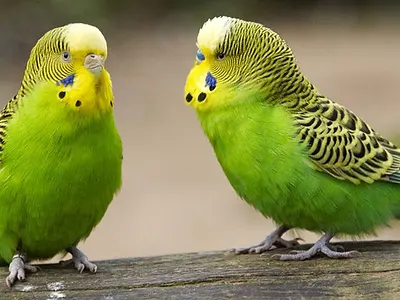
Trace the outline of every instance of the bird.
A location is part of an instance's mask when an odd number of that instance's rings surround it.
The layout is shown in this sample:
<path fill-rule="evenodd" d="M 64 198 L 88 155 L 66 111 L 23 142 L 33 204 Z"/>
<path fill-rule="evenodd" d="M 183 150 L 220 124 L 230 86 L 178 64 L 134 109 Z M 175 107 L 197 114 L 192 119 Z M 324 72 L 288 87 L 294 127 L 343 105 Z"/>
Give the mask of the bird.
<path fill-rule="evenodd" d="M 271 29 L 259 23 L 226 16 L 216 16 L 204 22 L 198 33 L 196 42 L 197 50 L 193 64 L 187 76 L 184 89 L 184 102 L 195 110 L 197 118 L 227 179 L 239 197 L 253 207 L 266 218 L 273 220 L 277 227 L 258 245 L 231 249 L 236 254 L 262 253 L 278 247 L 291 248 L 299 244 L 297 239 L 289 240 L 281 238 L 284 233 L 292 229 L 307 230 L 322 235 L 308 250 L 295 250 L 288 253 L 271 255 L 272 259 L 284 261 L 301 261 L 321 255 L 336 259 L 357 257 L 361 254 L 358 250 L 346 251 L 329 243 L 333 237 L 360 237 L 377 233 L 376 229 L 387 225 L 389 221 L 400 217 L 400 149 L 393 143 L 374 130 L 369 124 L 350 110 L 322 94 L 300 69 L 293 52 L 286 41 Z"/>
<path fill-rule="evenodd" d="M 85 270 L 96 272 L 97 268 L 77 246 L 79 242 L 85 240 L 104 216 L 109 205 L 122 186 L 123 145 L 114 118 L 114 99 L 111 77 L 104 65 L 108 55 L 106 38 L 96 26 L 82 23 L 72 23 L 47 31 L 37 42 L 31 51 L 18 92 L 0 112 L 0 258 L 9 265 L 9 273 L 5 282 L 10 288 L 17 281 L 25 280 L 26 271 L 36 272 L 38 268 L 30 263 L 34 260 L 46 260 L 58 254 L 71 254 L 73 259 L 66 261 L 74 264 L 79 273 Z"/>

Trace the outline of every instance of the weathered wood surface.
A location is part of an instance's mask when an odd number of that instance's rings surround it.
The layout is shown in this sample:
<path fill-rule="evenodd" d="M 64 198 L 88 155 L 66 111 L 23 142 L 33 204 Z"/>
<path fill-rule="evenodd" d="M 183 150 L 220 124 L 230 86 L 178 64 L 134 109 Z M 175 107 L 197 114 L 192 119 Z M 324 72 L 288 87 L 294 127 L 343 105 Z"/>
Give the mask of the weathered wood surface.
<path fill-rule="evenodd" d="M 41 271 L 30 275 L 25 282 L 17 283 L 11 291 L 4 284 L 0 285 L 0 299 L 98 299 L 108 300 L 133 299 L 295 299 L 400 299 L 400 242 L 386 241 L 375 241 L 373 242 L 353 242 L 341 243 L 347 250 L 358 249 L 363 253 L 360 257 L 347 260 L 334 260 L 323 258 L 299 262 L 282 262 L 269 260 L 270 255 L 281 251 L 276 249 L 265 255 L 245 255 L 235 256 L 227 251 L 223 252 L 194 253 L 153 257 L 125 259 L 96 262 L 99 268 L 97 274 L 78 274 L 74 269 L 62 267 L 58 265 L 43 265 Z M 0 268 L 0 278 L 6 278 L 7 268 Z"/>

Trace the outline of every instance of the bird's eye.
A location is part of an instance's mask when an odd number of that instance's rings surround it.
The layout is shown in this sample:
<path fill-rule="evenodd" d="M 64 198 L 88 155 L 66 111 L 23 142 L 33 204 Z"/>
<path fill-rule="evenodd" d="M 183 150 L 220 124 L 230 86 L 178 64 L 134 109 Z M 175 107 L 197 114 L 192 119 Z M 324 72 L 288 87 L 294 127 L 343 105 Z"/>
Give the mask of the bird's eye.
<path fill-rule="evenodd" d="M 205 60 L 205 56 L 204 55 L 201 51 L 202 50 L 198 49 L 196 55 L 196 59 L 200 62 Z"/>
<path fill-rule="evenodd" d="M 71 60 L 71 55 L 68 51 L 64 51 L 61 56 L 63 61 L 68 62 Z"/>
<path fill-rule="evenodd" d="M 224 59 L 225 58 L 225 54 L 220 52 L 218 53 L 217 54 L 217 59 L 220 60 Z"/>

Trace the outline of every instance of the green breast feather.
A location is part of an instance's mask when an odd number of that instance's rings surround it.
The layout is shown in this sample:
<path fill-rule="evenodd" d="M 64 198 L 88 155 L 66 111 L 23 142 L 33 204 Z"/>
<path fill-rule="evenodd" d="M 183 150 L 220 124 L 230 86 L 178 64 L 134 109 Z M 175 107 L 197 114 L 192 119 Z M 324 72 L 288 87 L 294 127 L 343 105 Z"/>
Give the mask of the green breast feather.
<path fill-rule="evenodd" d="M 122 146 L 112 113 L 108 113 L 96 118 L 86 118 L 65 106 L 59 98 L 60 88 L 53 83 L 47 83 L 38 86 L 31 94 L 26 96 L 9 122 L 6 132 L 6 141 L 2 154 L 2 163 L 0 175 L 0 257 L 9 262 L 17 246 L 32 259 L 46 259 L 76 244 L 82 239 L 86 238 L 104 215 L 109 204 L 121 185 Z"/>

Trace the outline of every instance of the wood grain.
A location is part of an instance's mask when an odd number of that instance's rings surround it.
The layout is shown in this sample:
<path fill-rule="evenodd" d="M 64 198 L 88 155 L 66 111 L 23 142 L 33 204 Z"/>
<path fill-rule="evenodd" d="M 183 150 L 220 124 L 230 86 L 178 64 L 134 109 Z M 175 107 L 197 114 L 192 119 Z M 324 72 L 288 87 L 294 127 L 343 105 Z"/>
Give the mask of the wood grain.
<path fill-rule="evenodd" d="M 26 281 L 17 283 L 11 291 L 4 284 L 0 286 L 0 299 L 101 299 L 108 300 L 133 299 L 303 299 L 400 299 L 400 242 L 390 241 L 373 241 L 371 242 L 353 242 L 339 243 L 347 250 L 358 250 L 362 252 L 361 257 L 344 260 L 336 260 L 325 258 L 317 258 L 313 260 L 298 262 L 281 262 L 268 259 L 271 255 L 283 251 L 275 250 L 263 255 L 243 255 L 235 256 L 228 251 L 220 252 L 192 253 L 162 256 L 124 259 L 97 262 L 98 274 L 78 273 L 71 267 L 62 267 L 58 265 L 41 265 L 41 271 L 35 274 L 29 274 Z M 8 272 L 7 268 L 0 268 L 0 277 L 5 278 Z M 310 245 L 304 245 L 300 248 L 305 248 Z"/>

